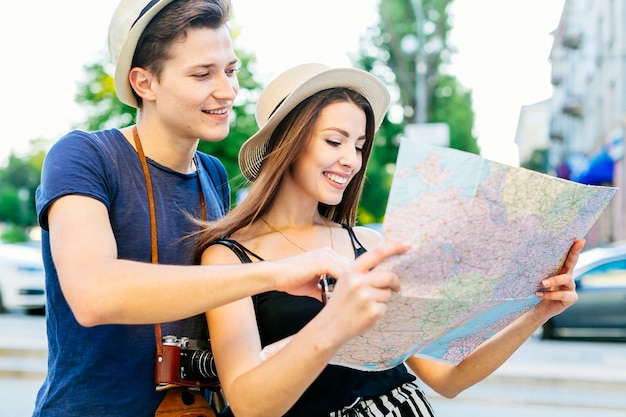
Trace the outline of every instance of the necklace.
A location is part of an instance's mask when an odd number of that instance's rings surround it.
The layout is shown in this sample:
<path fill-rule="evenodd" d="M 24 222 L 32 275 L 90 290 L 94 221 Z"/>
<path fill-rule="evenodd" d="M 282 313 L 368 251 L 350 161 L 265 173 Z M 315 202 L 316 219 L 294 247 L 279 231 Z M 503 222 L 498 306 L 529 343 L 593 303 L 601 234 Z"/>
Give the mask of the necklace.
<path fill-rule="evenodd" d="M 304 252 L 308 251 L 296 243 L 283 233 L 272 225 L 262 216 L 261 215 L 261 220 L 273 231 L 279 234 L 286 240 L 294 246 Z M 332 227 L 325 220 L 325 221 L 324 221 L 329 230 L 330 237 L 331 247 L 334 251 L 334 243 Z"/>

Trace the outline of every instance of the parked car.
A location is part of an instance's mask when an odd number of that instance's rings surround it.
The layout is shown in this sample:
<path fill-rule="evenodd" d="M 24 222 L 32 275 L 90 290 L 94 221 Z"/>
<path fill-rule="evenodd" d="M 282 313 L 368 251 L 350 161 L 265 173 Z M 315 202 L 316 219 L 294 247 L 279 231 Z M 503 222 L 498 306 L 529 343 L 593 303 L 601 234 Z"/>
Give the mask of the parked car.
<path fill-rule="evenodd" d="M 574 272 L 574 276 L 579 297 L 578 301 L 563 312 L 549 320 L 543 327 L 542 339 L 566 338 L 591 339 L 621 339 L 626 340 L 626 242 L 619 242 L 607 246 L 592 249 L 582 252 Z"/>
<path fill-rule="evenodd" d="M 41 251 L 40 247 L 33 245 L 0 243 L 0 311 L 19 309 L 34 312 L 43 312 L 45 307 L 45 276 Z"/>

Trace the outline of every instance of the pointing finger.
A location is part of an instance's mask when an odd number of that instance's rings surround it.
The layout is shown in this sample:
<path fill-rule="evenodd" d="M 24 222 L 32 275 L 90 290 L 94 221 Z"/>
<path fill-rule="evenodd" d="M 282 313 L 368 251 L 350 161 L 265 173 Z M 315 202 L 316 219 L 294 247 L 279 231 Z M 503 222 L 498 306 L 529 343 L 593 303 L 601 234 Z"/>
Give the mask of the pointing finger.
<path fill-rule="evenodd" d="M 390 257 L 403 253 L 411 247 L 410 243 L 397 240 L 389 240 L 375 249 L 367 252 L 359 257 L 354 263 L 352 269 L 356 271 L 367 272 L 384 260 Z"/>

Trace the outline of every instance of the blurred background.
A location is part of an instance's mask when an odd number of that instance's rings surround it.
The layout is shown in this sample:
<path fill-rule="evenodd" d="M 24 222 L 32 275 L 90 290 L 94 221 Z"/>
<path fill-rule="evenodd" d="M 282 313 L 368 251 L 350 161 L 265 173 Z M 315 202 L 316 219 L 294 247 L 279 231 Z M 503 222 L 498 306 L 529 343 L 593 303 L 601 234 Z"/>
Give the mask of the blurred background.
<path fill-rule="evenodd" d="M 243 186 L 235 158 L 241 142 L 256 130 L 253 108 L 262 86 L 286 68 L 304 62 L 322 62 L 332 66 L 349 65 L 369 70 L 388 83 L 394 102 L 376 141 L 359 216 L 361 224 L 382 222 L 399 140 L 410 135 L 480 155 L 510 165 L 518 165 L 582 183 L 621 186 L 626 176 L 623 167 L 623 115 L 626 108 L 623 25 L 626 13 L 623 1 L 545 0 L 472 0 L 320 0 L 314 4 L 285 0 L 235 0 L 232 27 L 236 50 L 242 62 L 240 94 L 230 136 L 219 144 L 202 144 L 200 148 L 221 158 L 229 173 L 234 197 Z M 35 0 L 27 3 L 13 3 L 0 18 L 0 29 L 9 63 L 0 68 L 3 84 L 0 117 L 5 133 L 0 145 L 0 236 L 9 241 L 27 239 L 36 225 L 33 198 L 46 149 L 70 128 L 93 129 L 133 124 L 134 110 L 121 104 L 115 96 L 111 76 L 112 68 L 106 47 L 106 30 L 117 1 Z M 621 190 L 587 238 L 587 249 L 626 238 L 626 198 Z M 17 16 L 28 16 L 28 26 Z"/>

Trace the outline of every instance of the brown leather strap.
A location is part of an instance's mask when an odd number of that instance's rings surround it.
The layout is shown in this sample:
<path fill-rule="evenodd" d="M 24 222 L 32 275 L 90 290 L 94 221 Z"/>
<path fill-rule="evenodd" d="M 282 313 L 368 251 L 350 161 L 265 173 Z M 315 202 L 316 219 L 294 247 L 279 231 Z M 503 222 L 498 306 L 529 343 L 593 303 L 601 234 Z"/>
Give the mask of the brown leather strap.
<path fill-rule="evenodd" d="M 151 179 L 146 159 L 136 127 L 134 127 L 133 130 L 134 141 L 139 155 L 142 166 L 146 184 L 150 214 L 151 242 L 151 257 L 152 263 L 158 263 L 157 234 L 156 224 L 155 207 Z"/>
<path fill-rule="evenodd" d="M 133 136 L 136 148 L 141 162 L 146 184 L 150 214 L 151 246 L 151 261 L 154 265 L 158 263 L 158 253 L 156 215 L 151 178 L 149 171 L 147 161 L 141 144 L 136 125 L 133 128 Z M 163 352 L 162 337 L 162 332 L 160 322 L 155 325 L 155 334 L 157 354 L 161 356 Z M 206 204 L 201 184 L 200 185 L 200 201 L 202 218 L 207 221 Z M 198 164 L 194 156 L 193 162 L 198 176 L 198 181 L 200 173 Z"/>

